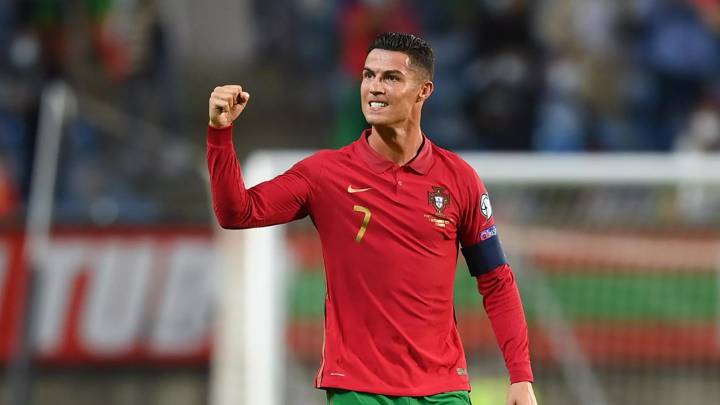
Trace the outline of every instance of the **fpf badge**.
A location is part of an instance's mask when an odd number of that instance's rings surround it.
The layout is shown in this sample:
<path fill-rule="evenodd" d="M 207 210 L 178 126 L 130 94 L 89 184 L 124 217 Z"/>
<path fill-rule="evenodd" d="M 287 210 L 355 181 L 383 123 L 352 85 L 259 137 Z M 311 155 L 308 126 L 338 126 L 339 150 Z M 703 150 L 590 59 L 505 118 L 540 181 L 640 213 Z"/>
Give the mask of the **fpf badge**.
<path fill-rule="evenodd" d="M 435 215 L 442 216 L 444 211 L 451 202 L 450 197 L 443 187 L 431 187 L 434 189 L 428 193 L 428 202 L 436 211 Z"/>

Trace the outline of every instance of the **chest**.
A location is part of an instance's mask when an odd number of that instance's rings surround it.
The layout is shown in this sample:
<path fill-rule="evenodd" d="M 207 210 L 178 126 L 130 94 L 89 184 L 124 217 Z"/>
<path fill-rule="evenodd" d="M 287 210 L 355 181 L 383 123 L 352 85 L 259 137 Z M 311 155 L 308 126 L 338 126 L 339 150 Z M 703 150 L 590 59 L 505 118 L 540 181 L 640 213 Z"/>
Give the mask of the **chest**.
<path fill-rule="evenodd" d="M 368 170 L 361 166 L 349 164 L 329 171 L 316 186 L 316 192 L 312 216 L 320 232 L 336 242 L 341 241 L 356 244 L 365 244 L 382 249 L 384 244 L 400 243 L 415 249 L 434 251 L 439 248 L 456 246 L 457 242 L 457 233 L 461 218 L 461 192 L 455 182 L 439 173 L 431 171 L 421 174 L 407 167 L 392 168 L 380 173 Z"/>

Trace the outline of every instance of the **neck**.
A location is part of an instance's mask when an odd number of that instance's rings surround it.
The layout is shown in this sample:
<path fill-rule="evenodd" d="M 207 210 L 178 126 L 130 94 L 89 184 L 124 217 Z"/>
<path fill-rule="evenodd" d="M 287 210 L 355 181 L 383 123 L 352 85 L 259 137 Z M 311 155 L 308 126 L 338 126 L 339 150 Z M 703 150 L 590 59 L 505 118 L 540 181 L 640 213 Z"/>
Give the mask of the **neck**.
<path fill-rule="evenodd" d="M 377 152 L 389 160 L 400 166 L 404 165 L 415 157 L 423 142 L 423 136 L 418 124 L 409 128 L 400 128 L 377 126 L 373 126 L 368 141 L 371 147 Z"/>

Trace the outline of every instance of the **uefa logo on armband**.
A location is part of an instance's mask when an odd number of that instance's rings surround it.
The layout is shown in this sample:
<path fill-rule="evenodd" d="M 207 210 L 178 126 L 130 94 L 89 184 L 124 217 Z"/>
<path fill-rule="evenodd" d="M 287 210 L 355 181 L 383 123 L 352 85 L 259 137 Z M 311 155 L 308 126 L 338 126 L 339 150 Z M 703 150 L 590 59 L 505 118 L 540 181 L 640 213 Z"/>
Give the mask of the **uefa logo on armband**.
<path fill-rule="evenodd" d="M 484 241 L 493 237 L 497 235 L 497 230 L 495 225 L 492 226 L 484 230 L 480 233 L 480 241 Z"/>

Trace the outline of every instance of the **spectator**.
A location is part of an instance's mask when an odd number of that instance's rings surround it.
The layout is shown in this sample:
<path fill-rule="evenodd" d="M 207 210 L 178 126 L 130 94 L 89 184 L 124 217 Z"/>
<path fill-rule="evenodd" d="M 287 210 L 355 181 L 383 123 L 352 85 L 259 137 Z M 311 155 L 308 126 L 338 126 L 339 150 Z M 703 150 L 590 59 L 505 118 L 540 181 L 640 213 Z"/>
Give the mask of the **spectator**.
<path fill-rule="evenodd" d="M 656 5 L 647 17 L 644 35 L 640 38 L 641 60 L 654 87 L 656 96 L 650 100 L 649 110 L 651 114 L 653 139 L 649 149 L 666 151 L 671 149 L 678 134 L 686 124 L 691 111 L 699 101 L 703 91 L 720 67 L 720 45 L 717 34 L 708 23 L 711 19 L 702 17 L 698 4 L 706 4 L 699 1 L 694 4 L 686 1 L 672 0 L 656 0 Z"/>
<path fill-rule="evenodd" d="M 338 92 L 338 105 L 337 128 L 332 138 L 332 145 L 337 146 L 344 145 L 355 139 L 366 126 L 364 119 L 358 108 L 360 101 L 359 94 L 357 90 L 367 50 L 367 44 L 372 43 L 373 38 L 381 32 L 391 31 L 404 32 L 422 35 L 419 19 L 413 8 L 408 6 L 404 0 L 362 0 L 346 2 L 339 14 L 340 62 L 340 88 Z"/>
<path fill-rule="evenodd" d="M 471 118 L 474 133 L 478 136 L 484 148 L 498 150 L 528 150 L 531 146 L 531 136 L 536 114 L 536 106 L 540 88 L 539 49 L 531 30 L 532 15 L 533 11 L 532 6 L 525 0 L 515 0 L 501 3 L 486 2 L 477 10 L 475 40 L 477 58 L 471 62 L 471 67 L 467 70 L 469 75 L 466 108 L 467 113 Z"/>

